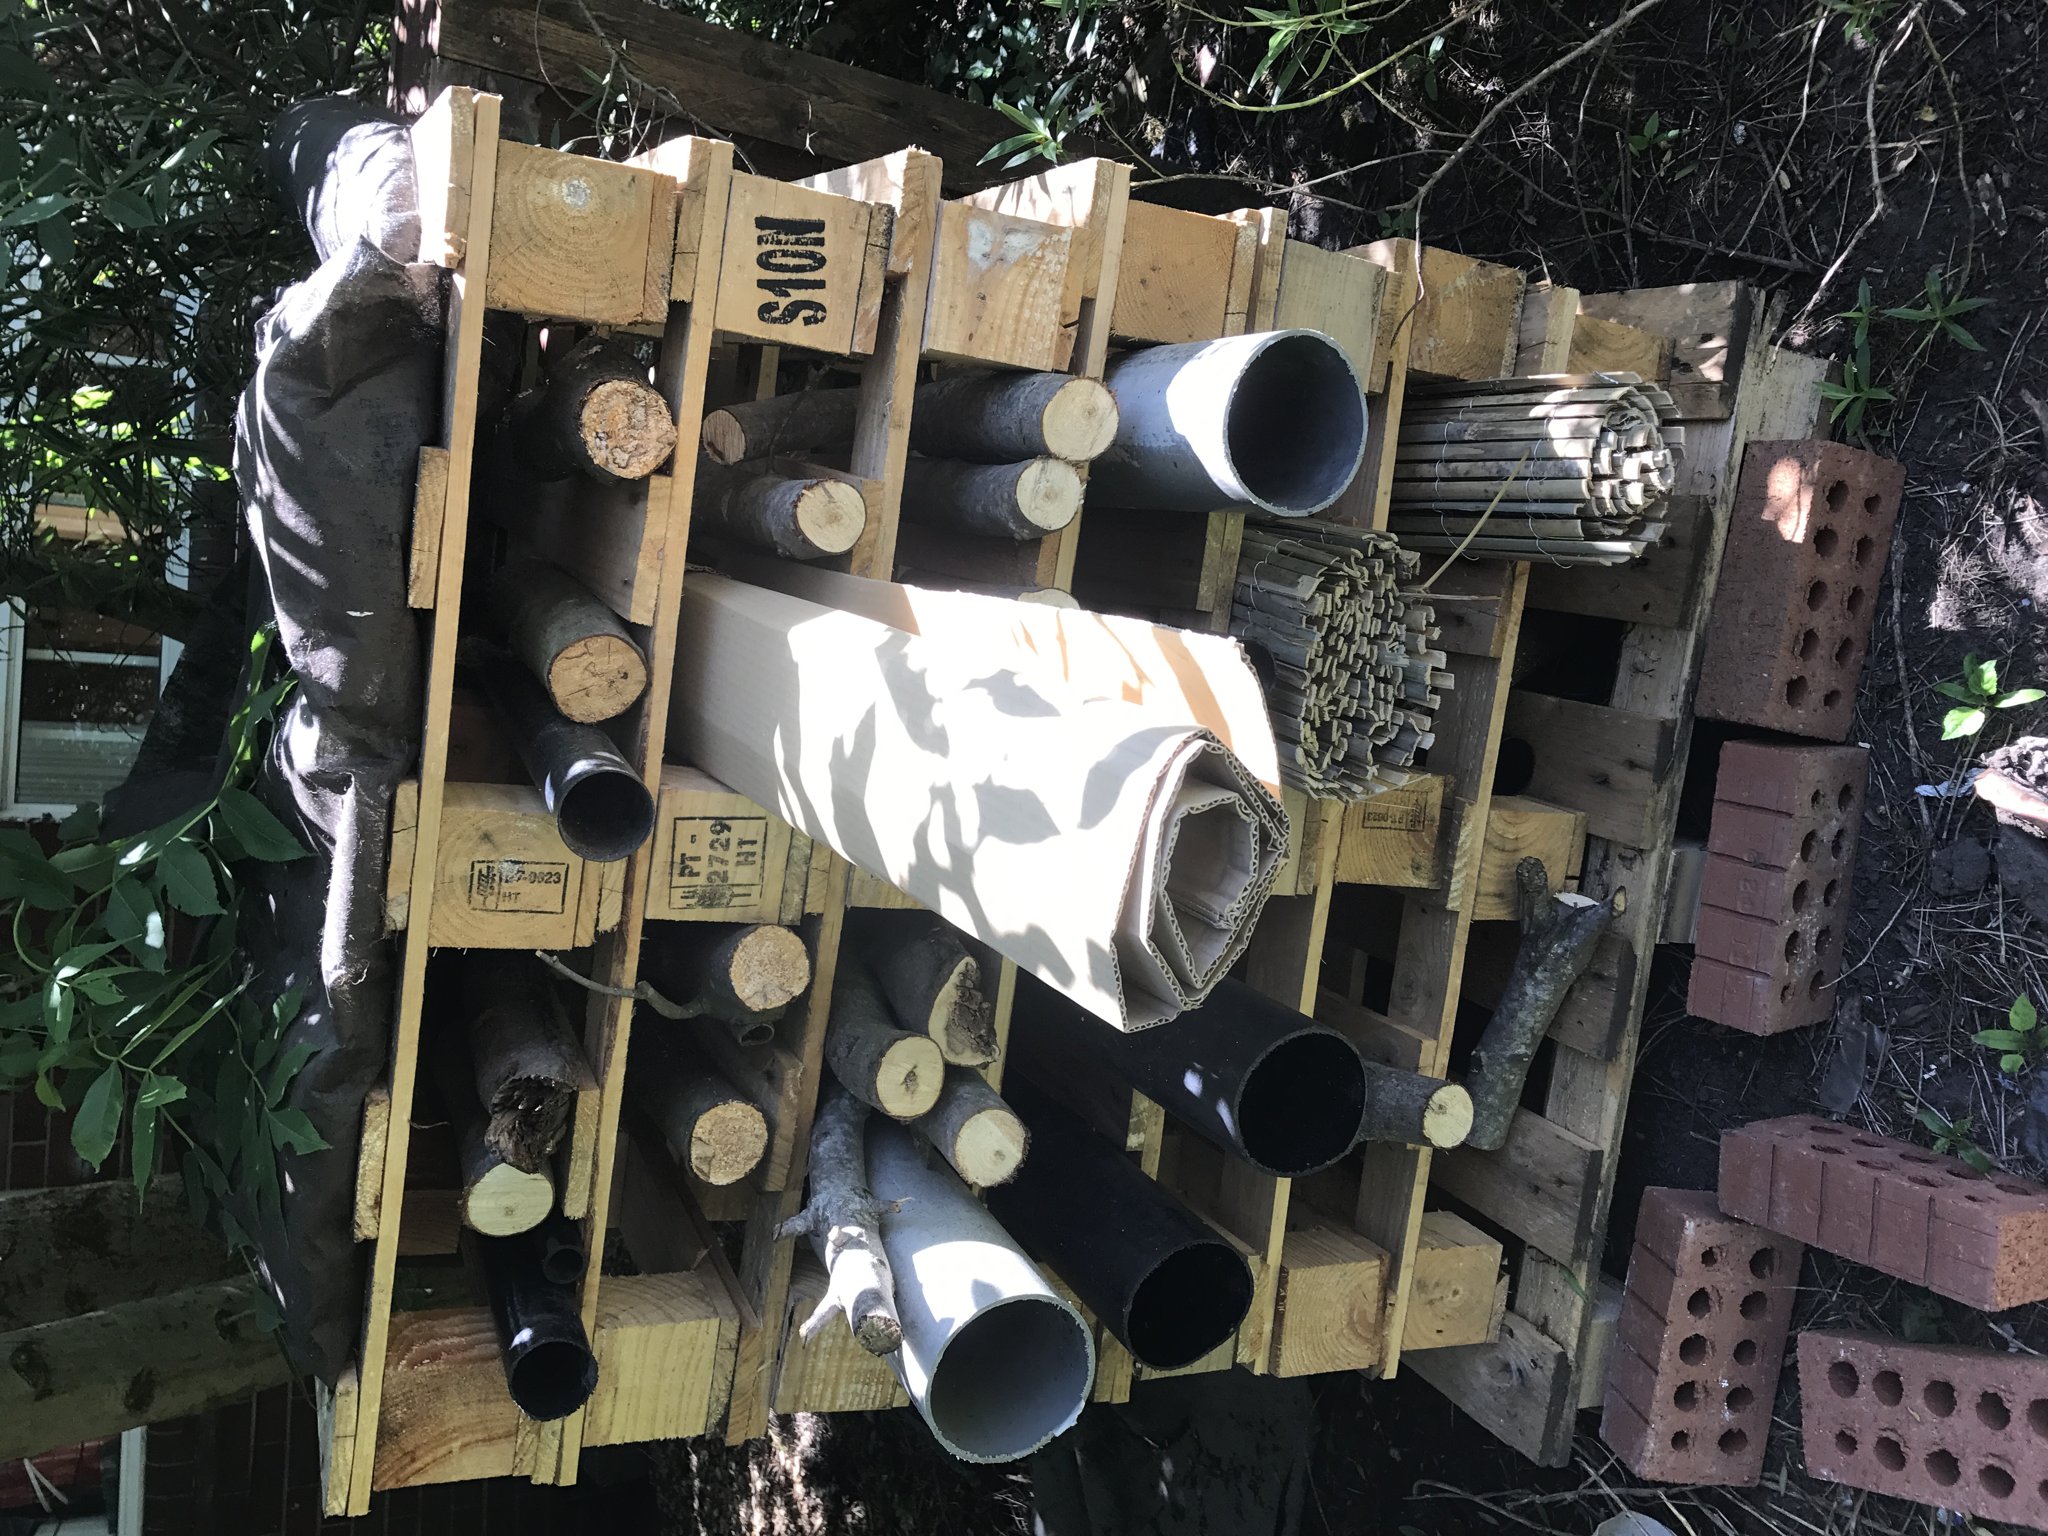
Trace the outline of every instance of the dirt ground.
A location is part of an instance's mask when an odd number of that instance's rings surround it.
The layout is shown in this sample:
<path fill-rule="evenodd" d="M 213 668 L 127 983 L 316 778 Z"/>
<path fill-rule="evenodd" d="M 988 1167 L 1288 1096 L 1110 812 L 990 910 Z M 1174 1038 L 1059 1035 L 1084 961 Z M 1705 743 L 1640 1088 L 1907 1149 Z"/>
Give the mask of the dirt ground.
<path fill-rule="evenodd" d="M 1866 281 L 1876 307 L 1922 307 L 1931 270 L 1944 296 L 1985 301 L 1954 314 L 1979 351 L 1923 320 L 1878 317 L 1869 328 L 1871 386 L 1863 435 L 1908 466 L 1907 493 L 1858 702 L 1854 737 L 1872 750 L 1844 991 L 1857 995 L 1863 1026 L 1757 1041 L 1684 1017 L 1684 954 L 1662 956 L 1626 1135 L 1607 1268 L 1624 1273 L 1635 1198 L 1646 1184 L 1712 1185 L 1718 1132 L 1732 1122 L 1817 1107 L 1874 1130 L 1928 1142 L 1927 1110 L 1995 1164 L 2040 1178 L 2048 1140 L 2048 1085 L 2031 1111 L 2027 1093 L 2048 1067 L 2009 1075 L 1971 1033 L 2002 1025 L 2016 995 L 2048 1005 L 2048 944 L 2039 925 L 1961 845 L 1991 840 L 1990 813 L 1966 796 L 1940 796 L 1978 753 L 2024 731 L 2048 732 L 2048 704 L 1994 712 L 1977 739 L 1943 743 L 1940 682 L 1959 678 L 1966 654 L 2000 661 L 2002 688 L 2048 682 L 2037 608 L 2048 598 L 2048 356 L 2036 344 L 2048 295 L 2042 12 L 2037 0 L 1670 0 L 1508 102 L 1483 138 L 1461 152 L 1419 211 L 1423 238 L 1594 291 L 1741 276 L 1777 296 L 1785 341 L 1835 357 L 1854 356 L 1849 311 Z M 1967 1527 L 1963 1520 L 1809 1481 L 1800 1469 L 1794 1375 L 1788 1371 L 1763 1488 L 1730 1492 L 1636 1488 L 1584 1421 L 1573 1466 L 1533 1470 L 1417 1382 L 1326 1378 L 1311 1387 L 1318 1425 L 1303 1532 L 1589 1531 L 1604 1517 L 1634 1507 L 1683 1532 L 1905 1532 Z M 1216 211 L 1245 204 L 1245 181 L 1289 202 L 1293 234 L 1338 248 L 1403 226 L 1384 211 L 1412 193 L 1420 174 L 1397 96 L 1284 117 L 1239 118 L 1181 91 L 1134 23 L 1131 58 L 1098 62 L 1097 75 L 1149 70 L 1147 104 L 1122 118 L 1129 140 L 1151 147 L 1171 200 Z M 694 1451 L 662 1476 L 674 1529 L 763 1531 L 1026 1531 L 1029 1488 L 1017 1473 L 966 1473 L 929 1449 L 915 1423 L 792 1421 L 751 1458 Z M 1849 1326 L 2033 1353 L 2048 1349 L 2048 1306 L 1987 1317 L 1818 1254 L 1810 1256 L 1795 1325 Z M 1560 0 L 1492 8 L 1512 17 L 1452 34 L 1437 67 L 1437 110 L 1472 123 L 1615 15 L 1614 5 Z"/>

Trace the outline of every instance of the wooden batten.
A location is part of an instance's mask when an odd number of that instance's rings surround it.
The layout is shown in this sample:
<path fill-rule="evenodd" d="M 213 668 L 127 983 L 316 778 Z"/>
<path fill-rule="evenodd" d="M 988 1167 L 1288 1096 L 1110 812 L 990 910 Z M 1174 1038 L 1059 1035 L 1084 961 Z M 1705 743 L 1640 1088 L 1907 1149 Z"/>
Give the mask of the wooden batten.
<path fill-rule="evenodd" d="M 1065 371 L 1071 358 L 1078 315 L 1066 311 L 1068 267 L 1073 243 L 1072 231 L 1037 220 L 950 200 L 940 206 L 921 351 L 934 358 L 993 363 L 1040 371 Z"/>
<path fill-rule="evenodd" d="M 825 1270 L 808 1248 L 797 1255 L 789 1285 L 787 1315 L 782 1321 L 783 1339 L 773 1397 L 775 1412 L 866 1412 L 908 1406 L 908 1399 L 888 1362 L 864 1349 L 841 1319 L 835 1317 L 809 1342 L 798 1331 L 823 1298 L 828 1284 Z"/>
<path fill-rule="evenodd" d="M 441 535 L 446 507 L 450 455 L 442 448 L 427 446 L 420 450 L 408 559 L 408 606 L 420 609 L 432 608 L 439 569 Z"/>
<path fill-rule="evenodd" d="M 1440 773 L 1419 774 L 1412 782 L 1343 807 L 1335 877 L 1340 882 L 1418 889 L 1432 888 L 1441 883 L 1439 843 L 1448 780 Z"/>
<path fill-rule="evenodd" d="M 1653 847 L 1657 840 L 1652 828 L 1655 797 L 1673 761 L 1676 730 L 1672 720 L 1547 695 L 1515 691 L 1508 701 L 1506 737 L 1526 744 L 1534 754 L 1534 768 L 1526 791 L 1545 802 L 1585 813 L 1589 833 L 1635 848 Z"/>
<path fill-rule="evenodd" d="M 874 351 L 873 304 L 878 304 L 887 258 L 889 209 L 871 202 L 744 173 L 733 174 L 716 308 L 716 330 L 731 336 L 845 355 Z M 864 302 L 871 297 L 866 321 L 862 319 Z"/>
<path fill-rule="evenodd" d="M 584 1445 L 590 1446 L 686 1438 L 705 1433 L 723 1403 L 730 1384 L 731 1354 L 721 1349 L 721 1337 L 737 1327 L 737 1316 L 715 1279 L 697 1272 L 607 1277 L 600 1294 L 594 1348 L 598 1363 L 598 1386 L 584 1412 Z"/>
<path fill-rule="evenodd" d="M 674 485 L 671 475 L 659 472 L 641 480 L 598 486 L 581 480 L 534 486 L 512 525 L 518 537 L 537 555 L 575 576 L 623 620 L 636 625 L 652 625 L 665 564 L 664 534 L 669 525 Z"/>
<path fill-rule="evenodd" d="M 1280 1259 L 1271 1342 L 1270 1374 L 1288 1376 L 1377 1367 L 1383 1355 L 1387 1252 L 1354 1233 L 1318 1224 L 1288 1232 Z"/>
<path fill-rule="evenodd" d="M 497 146 L 498 177 L 493 225 L 495 259 L 484 288 L 488 307 L 590 324 L 625 325 L 662 322 L 669 299 L 678 208 L 670 178 L 637 168 L 510 142 Z"/>
<path fill-rule="evenodd" d="M 1472 893 L 1473 921 L 1513 921 L 1518 919 L 1515 872 L 1520 859 L 1532 857 L 1542 860 L 1549 878 L 1549 887 L 1554 894 L 1575 883 L 1583 863 L 1587 826 L 1587 813 L 1547 804 L 1527 796 L 1495 795 L 1485 824 L 1477 881 Z"/>
<path fill-rule="evenodd" d="M 1502 1274 L 1503 1244 L 1453 1212 L 1432 1210 L 1423 1213 L 1402 1347 L 1407 1350 L 1424 1350 L 1486 1343 L 1498 1337 L 1507 1294 L 1506 1277 Z"/>
<path fill-rule="evenodd" d="M 804 869 L 791 869 L 793 837 L 807 859 L 808 839 L 796 838 L 788 824 L 695 768 L 666 763 L 660 777 L 647 915 L 653 919 L 749 923 L 786 921 L 785 896 L 792 879 L 800 895 Z"/>
<path fill-rule="evenodd" d="M 476 1307 L 392 1313 L 372 1479 L 374 1490 L 511 1476 L 523 1418 L 508 1394 L 497 1327 L 488 1308 Z"/>
<path fill-rule="evenodd" d="M 1526 279 L 1519 270 L 1482 261 L 1403 239 L 1374 242 L 1363 249 L 1374 259 L 1398 272 L 1419 273 L 1420 296 L 1413 318 L 1407 366 L 1413 373 L 1439 379 L 1481 380 L 1510 376 L 1518 348 L 1520 313 Z"/>
<path fill-rule="evenodd" d="M 1213 339 L 1242 332 L 1249 299 L 1251 271 L 1258 241 L 1250 226 L 1159 205 L 1133 201 L 1128 208 L 1110 328 L 1114 335 L 1135 341 L 1178 343 Z"/>
<path fill-rule="evenodd" d="M 1252 325 L 1251 329 L 1312 328 L 1330 336 L 1345 352 L 1368 394 L 1385 392 L 1388 364 L 1380 349 L 1380 313 L 1389 273 L 1383 265 L 1354 255 L 1328 251 L 1301 241 L 1287 240 L 1283 244 L 1278 289 L 1269 325 Z"/>

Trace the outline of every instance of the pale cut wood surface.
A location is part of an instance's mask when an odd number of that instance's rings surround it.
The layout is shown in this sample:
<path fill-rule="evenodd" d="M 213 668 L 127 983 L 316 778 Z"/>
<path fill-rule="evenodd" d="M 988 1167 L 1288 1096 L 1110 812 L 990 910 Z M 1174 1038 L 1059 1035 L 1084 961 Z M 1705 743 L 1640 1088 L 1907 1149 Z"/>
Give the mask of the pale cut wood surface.
<path fill-rule="evenodd" d="M 1387 1256 L 1384 1250 L 1353 1233 L 1316 1224 L 1287 1233 L 1280 1260 L 1270 1366 L 1271 1375 L 1290 1376 L 1375 1368 L 1382 1357 Z"/>
<path fill-rule="evenodd" d="M 1454 1212 L 1433 1210 L 1424 1212 L 1414 1263 L 1411 1295 L 1403 1339 L 1403 1350 L 1434 1349 L 1487 1342 L 1497 1335 L 1505 1293 L 1502 1244 Z"/>
<path fill-rule="evenodd" d="M 1414 332 L 1406 365 L 1414 372 L 1436 378 L 1480 380 L 1509 376 L 1518 345 L 1520 313 L 1525 280 L 1520 270 L 1477 260 L 1434 247 L 1423 246 L 1419 258 L 1421 297 L 1412 322 Z M 1415 273 L 1419 267 L 1416 241 L 1404 239 L 1376 241 L 1363 248 L 1367 255 L 1398 272 Z"/>
<path fill-rule="evenodd" d="M 729 1302 L 718 1294 L 716 1282 L 699 1272 L 608 1277 L 600 1293 L 594 1345 L 598 1361 L 598 1386 L 584 1412 L 584 1445 L 590 1446 L 688 1438 L 704 1433 L 727 1383 L 721 1376 L 721 1336 L 737 1324 Z"/>
<path fill-rule="evenodd" d="M 1523 858 L 1536 858 L 1543 862 L 1552 895 L 1575 881 L 1583 862 L 1587 822 L 1586 813 L 1555 806 L 1531 797 L 1495 795 L 1486 823 L 1471 916 L 1474 921 L 1515 921 L 1518 915 L 1515 885 L 1515 867 Z"/>
<path fill-rule="evenodd" d="M 665 260 L 673 248 L 674 204 L 663 199 L 663 179 L 649 171 L 516 143 L 498 144 L 499 186 L 492 215 L 494 239 L 500 258 L 491 268 L 484 289 L 489 307 L 594 324 L 621 325 L 662 318 L 668 277 Z M 659 302 L 650 310 L 647 290 L 650 249 L 658 245 L 657 219 L 665 215 L 669 225 Z"/>
<path fill-rule="evenodd" d="M 1068 365 L 1074 333 L 1062 324 L 1071 231 L 1032 219 L 949 201 L 940 205 L 922 349 L 927 356 L 969 361 L 982 361 L 1035 370 L 1062 370 Z"/>
<path fill-rule="evenodd" d="M 1180 343 L 1220 338 L 1241 328 L 1244 299 L 1239 302 L 1239 325 L 1233 328 L 1230 316 L 1231 290 L 1240 232 L 1235 224 L 1201 214 L 1135 201 L 1128 204 L 1110 328 L 1116 335 L 1142 341 Z"/>

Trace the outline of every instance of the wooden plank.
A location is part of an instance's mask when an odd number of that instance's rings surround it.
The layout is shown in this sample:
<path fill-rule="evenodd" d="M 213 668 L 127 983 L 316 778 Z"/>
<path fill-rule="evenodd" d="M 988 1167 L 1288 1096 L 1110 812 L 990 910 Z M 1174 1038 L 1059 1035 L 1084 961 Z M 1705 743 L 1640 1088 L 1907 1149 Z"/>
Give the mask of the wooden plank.
<path fill-rule="evenodd" d="M 500 259 L 491 267 L 484 289 L 487 307 L 592 324 L 622 325 L 664 318 L 676 211 L 661 177 L 646 170 L 516 143 L 498 147 L 498 176 L 492 222 Z M 652 252 L 659 252 L 659 288 L 650 306 L 648 288 Z"/>
<path fill-rule="evenodd" d="M 674 482 L 669 474 L 656 473 L 643 480 L 599 486 L 575 480 L 535 487 L 530 502 L 512 511 L 508 521 L 514 535 L 551 563 L 572 574 L 630 625 L 653 624 L 668 546 L 663 535 L 671 522 Z"/>
<path fill-rule="evenodd" d="M 446 450 L 428 445 L 420 450 L 408 559 L 408 607 L 431 608 L 438 574 L 441 532 L 446 508 L 448 457 Z"/>
<path fill-rule="evenodd" d="M 1064 371 L 1072 357 L 1074 334 L 1066 306 L 1068 269 L 1073 239 L 1072 231 L 1045 222 L 957 202 L 945 202 L 940 207 L 922 341 L 924 355 L 946 359 L 985 362 L 1041 371 Z"/>
<path fill-rule="evenodd" d="M 1593 1214 L 1607 1159 L 1600 1145 L 1523 1109 L 1516 1114 L 1505 1145 L 1495 1153 L 1460 1147 L 1438 1157 L 1433 1176 L 1437 1186 L 1491 1221 L 1566 1264 L 1584 1260 L 1594 1239 Z"/>
<path fill-rule="evenodd" d="M 1353 526 L 1384 529 L 1389 513 L 1399 415 L 1403 405 L 1417 310 L 1415 281 L 1412 273 L 1377 262 L 1385 270 L 1374 343 L 1375 365 L 1368 381 L 1367 441 L 1358 473 L 1342 497 L 1323 516 Z M 1357 247 L 1343 254 L 1370 261 L 1370 247 Z"/>
<path fill-rule="evenodd" d="M 1517 376 L 1566 372 L 1579 308 L 1579 290 L 1539 280 L 1527 285 L 1518 326 L 1517 351 L 1512 372 Z"/>
<path fill-rule="evenodd" d="M 1297 1376 L 1341 1370 L 1375 1369 L 1382 1357 L 1385 1344 L 1380 1335 L 1386 1316 L 1387 1253 L 1354 1233 L 1319 1224 L 1288 1232 L 1277 1267 L 1269 1372 L 1277 1376 Z"/>
<path fill-rule="evenodd" d="M 494 948 L 571 947 L 586 941 L 583 918 L 596 918 L 596 882 L 592 866 L 565 847 L 538 791 L 526 786 L 456 782 L 447 786 L 442 835 L 435 863 L 436 902 L 429 940 L 434 944 Z M 410 925 L 411 899 L 407 883 L 416 853 L 416 829 L 394 815 L 392 854 L 387 867 L 386 925 L 397 931 Z M 418 788 L 407 780 L 401 809 L 416 807 Z"/>
<path fill-rule="evenodd" d="M 1473 891 L 1470 917 L 1475 921 L 1509 921 L 1519 919 L 1515 869 L 1522 858 L 1540 858 L 1548 874 L 1550 890 L 1555 894 L 1576 878 L 1582 865 L 1587 829 L 1586 813 L 1555 806 L 1527 796 L 1495 795 L 1484 828 L 1478 877 Z"/>
<path fill-rule="evenodd" d="M 1498 1339 L 1488 1344 L 1420 1352 L 1409 1360 L 1413 1369 L 1503 1442 L 1534 1459 L 1557 1422 L 1572 1423 L 1576 1404 L 1570 1361 L 1564 1349 L 1532 1323 L 1511 1310 L 1504 1317 Z"/>
<path fill-rule="evenodd" d="M 355 1241 L 367 1241 L 376 1238 L 379 1224 L 379 1202 L 390 1121 L 390 1091 L 388 1085 L 378 1084 L 365 1096 L 352 1215 L 352 1235 Z"/>
<path fill-rule="evenodd" d="M 496 1326 L 488 1309 L 479 1307 L 396 1313 L 390 1319 L 387 1374 L 381 1401 L 375 1457 L 358 1455 L 358 1465 L 374 1462 L 377 1490 L 511 1475 L 514 1467 L 515 1445 L 523 1417 L 508 1395 Z"/>
<path fill-rule="evenodd" d="M 1567 995 L 1548 1036 L 1582 1055 L 1602 1060 L 1611 1059 L 1618 1052 L 1626 1024 L 1626 1006 L 1634 988 L 1637 966 L 1635 953 L 1627 937 L 1611 932 L 1601 939 L 1584 974 Z M 1468 953 L 1464 995 L 1476 1005 L 1491 1009 L 1497 1002 L 1511 965 L 1518 940 L 1517 930 L 1503 925 L 1488 925 L 1475 930 Z"/>
<path fill-rule="evenodd" d="M 1128 207 L 1110 327 L 1115 335 L 1137 341 L 1181 343 L 1228 336 L 1232 278 L 1242 230 L 1230 221 L 1134 200 Z"/>
<path fill-rule="evenodd" d="M 356 1365 L 352 1363 L 344 1366 L 332 1388 L 315 1378 L 313 1384 L 316 1412 L 316 1428 L 320 1442 L 321 1506 L 323 1516 L 345 1517 L 353 1469 L 354 1449 L 353 1434 L 359 1403 Z"/>
<path fill-rule="evenodd" d="M 1323 331 L 1345 351 L 1364 388 L 1371 388 L 1379 373 L 1379 318 L 1389 274 L 1384 266 L 1354 255 L 1330 251 L 1299 241 L 1286 240 L 1277 301 L 1269 328 L 1279 329 L 1301 327 Z"/>
<path fill-rule="evenodd" d="M 1579 314 L 1574 322 L 1566 364 L 1560 371 L 1571 373 L 1623 372 L 1638 374 L 1645 382 L 1662 383 L 1671 375 L 1674 352 L 1674 341 L 1628 324 L 1592 314 Z"/>
<path fill-rule="evenodd" d="M 1545 801 L 1585 813 L 1591 834 L 1637 848 L 1653 847 L 1657 840 L 1653 824 L 1657 790 L 1674 767 L 1677 727 L 1672 719 L 1518 690 L 1509 696 L 1506 735 L 1534 751 L 1534 766 L 1526 792 Z"/>
<path fill-rule="evenodd" d="M 1532 566 L 1529 605 L 1546 610 L 1669 627 L 1683 622 L 1701 577 L 1709 515 L 1704 497 L 1677 494 L 1666 503 L 1664 539 L 1635 560 L 1620 566 L 1555 566 L 1541 561 Z"/>
<path fill-rule="evenodd" d="M 1343 806 L 1339 850 L 1333 876 L 1338 882 L 1424 889 L 1440 885 L 1439 836 L 1448 781 L 1442 774 L 1428 773 L 1401 787 Z"/>
<path fill-rule="evenodd" d="M 716 330 L 729 335 L 843 355 L 852 352 L 874 204 L 744 173 L 733 173 L 716 302 Z"/>
<path fill-rule="evenodd" d="M 245 1275 L 245 1265 L 188 1215 L 182 1179 L 159 1175 L 140 1199 L 126 1180 L 0 1193 L 0 1331 L 18 1330 L 98 1312 Z"/>
<path fill-rule="evenodd" d="M 1420 298 L 1412 324 L 1413 330 L 1407 365 L 1410 371 L 1433 378 L 1479 380 L 1508 376 L 1514 366 L 1525 277 L 1518 269 L 1496 265 L 1404 239 L 1376 241 L 1364 248 L 1367 255 L 1398 272 L 1419 272 Z"/>
<path fill-rule="evenodd" d="M 1757 301 L 1753 291 L 1737 281 L 1634 290 L 1623 293 L 1581 295 L 1581 313 L 1594 318 L 1625 323 L 1674 342 L 1669 387 L 1682 420 L 1724 420 L 1732 416 L 1755 326 Z"/>
<path fill-rule="evenodd" d="M 1498 1335 L 1505 1301 L 1502 1243 L 1463 1218 L 1450 1211 L 1428 1211 L 1423 1214 L 1412 1274 L 1411 1294 L 1403 1338 L 1403 1350 L 1434 1349 L 1491 1342 Z"/>
<path fill-rule="evenodd" d="M 787 823 L 698 770 L 674 763 L 661 766 L 651 862 L 653 873 L 646 914 L 651 919 L 759 923 L 781 922 L 792 834 Z"/>
<path fill-rule="evenodd" d="M 1598 1276 L 1585 1351 L 1579 1362 L 1577 1404 L 1581 1411 L 1603 1405 L 1625 1293 L 1624 1285 L 1604 1273 Z"/>
<path fill-rule="evenodd" d="M 712 1281 L 694 1272 L 607 1277 L 600 1295 L 594 1346 L 599 1366 L 597 1389 L 585 1410 L 585 1446 L 686 1438 L 703 1433 L 710 1423 L 715 1401 L 721 1401 L 726 1384 L 717 1378 L 719 1330 L 736 1324 L 737 1316 Z"/>

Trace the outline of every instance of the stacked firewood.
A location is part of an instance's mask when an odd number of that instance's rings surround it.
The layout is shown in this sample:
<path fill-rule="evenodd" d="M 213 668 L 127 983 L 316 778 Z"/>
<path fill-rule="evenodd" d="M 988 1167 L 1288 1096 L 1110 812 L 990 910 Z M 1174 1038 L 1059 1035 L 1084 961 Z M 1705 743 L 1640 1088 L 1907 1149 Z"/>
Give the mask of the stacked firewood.
<path fill-rule="evenodd" d="M 1537 376 L 1412 389 L 1400 420 L 1392 481 L 1390 529 L 1409 550 L 1459 552 L 1473 557 L 1609 565 L 1631 561 L 1663 539 L 1665 509 L 1684 442 L 1670 394 L 1630 373 Z"/>
<path fill-rule="evenodd" d="M 1403 586 L 1416 576 L 1420 559 L 1388 535 L 1310 519 L 1291 519 L 1284 524 L 1247 524 L 1233 598 L 1231 632 L 1245 643 L 1262 677 L 1285 782 L 1316 797 L 1357 800 L 1406 783 L 1417 752 L 1429 746 L 1441 690 L 1452 685 L 1431 605 Z"/>

